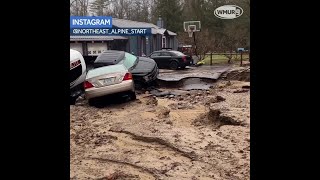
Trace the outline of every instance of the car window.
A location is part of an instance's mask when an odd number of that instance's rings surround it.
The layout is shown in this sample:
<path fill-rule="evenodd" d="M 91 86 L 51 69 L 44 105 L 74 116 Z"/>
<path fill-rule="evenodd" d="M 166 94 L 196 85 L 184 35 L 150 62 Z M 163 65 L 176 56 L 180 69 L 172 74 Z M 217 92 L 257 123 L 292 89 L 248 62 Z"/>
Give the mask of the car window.
<path fill-rule="evenodd" d="M 150 57 L 152 58 L 153 57 L 160 56 L 160 53 L 158 52 L 153 53 Z"/>
<path fill-rule="evenodd" d="M 184 56 L 186 54 L 181 53 L 183 52 L 175 51 L 170 51 L 173 53 L 178 56 Z"/>
<path fill-rule="evenodd" d="M 124 65 L 127 69 L 129 69 L 135 65 L 137 64 L 138 58 L 135 56 L 129 53 L 125 53 L 125 56 L 123 60 L 122 61 Z"/>
<path fill-rule="evenodd" d="M 163 52 L 162 51 L 161 56 L 170 56 L 172 55 L 168 52 Z"/>

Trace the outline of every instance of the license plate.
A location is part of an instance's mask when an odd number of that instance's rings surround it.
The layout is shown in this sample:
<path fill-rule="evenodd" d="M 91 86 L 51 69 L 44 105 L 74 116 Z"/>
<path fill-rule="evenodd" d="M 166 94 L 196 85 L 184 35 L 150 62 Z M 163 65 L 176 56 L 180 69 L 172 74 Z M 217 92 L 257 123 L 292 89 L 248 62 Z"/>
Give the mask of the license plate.
<path fill-rule="evenodd" d="M 114 77 L 112 78 L 108 78 L 104 79 L 104 83 L 105 85 L 110 84 L 114 82 L 115 78 Z"/>

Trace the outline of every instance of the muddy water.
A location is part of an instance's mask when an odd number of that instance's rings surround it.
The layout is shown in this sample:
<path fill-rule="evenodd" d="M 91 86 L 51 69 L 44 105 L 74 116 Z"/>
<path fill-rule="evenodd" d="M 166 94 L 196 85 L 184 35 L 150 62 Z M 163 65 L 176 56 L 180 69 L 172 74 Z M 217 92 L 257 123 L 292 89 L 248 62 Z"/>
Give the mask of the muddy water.
<path fill-rule="evenodd" d="M 179 81 L 165 81 L 159 80 L 157 81 L 159 86 L 162 88 L 168 88 L 186 90 L 206 90 L 210 88 L 210 87 L 214 87 L 214 83 L 217 81 L 215 79 L 201 78 L 186 78 Z"/>

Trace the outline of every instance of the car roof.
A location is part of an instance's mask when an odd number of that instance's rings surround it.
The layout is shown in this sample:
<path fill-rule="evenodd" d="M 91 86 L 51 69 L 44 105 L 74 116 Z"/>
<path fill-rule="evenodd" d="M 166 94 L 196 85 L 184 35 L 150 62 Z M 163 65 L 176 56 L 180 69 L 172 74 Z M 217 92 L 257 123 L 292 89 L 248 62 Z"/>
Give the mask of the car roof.
<path fill-rule="evenodd" d="M 70 62 L 73 61 L 77 59 L 81 59 L 82 57 L 81 53 L 78 51 L 71 49 L 70 50 Z"/>
<path fill-rule="evenodd" d="M 154 51 L 153 53 L 156 52 L 171 52 L 173 50 L 156 50 L 158 51 Z"/>
<path fill-rule="evenodd" d="M 182 53 L 180 51 L 172 50 L 157 50 L 159 51 L 155 51 L 151 53 L 162 52 L 170 52 L 174 53 L 178 52 Z"/>
<path fill-rule="evenodd" d="M 124 57 L 125 56 L 125 52 L 123 51 L 112 50 L 108 50 L 106 51 L 105 51 L 98 56 L 94 62 L 95 63 L 105 63 L 111 65 L 119 63 Z"/>
<path fill-rule="evenodd" d="M 115 65 L 105 66 L 89 70 L 87 74 L 86 79 L 94 78 L 95 77 L 110 73 L 124 72 L 128 71 L 127 70 L 125 66 L 121 64 L 119 64 Z"/>

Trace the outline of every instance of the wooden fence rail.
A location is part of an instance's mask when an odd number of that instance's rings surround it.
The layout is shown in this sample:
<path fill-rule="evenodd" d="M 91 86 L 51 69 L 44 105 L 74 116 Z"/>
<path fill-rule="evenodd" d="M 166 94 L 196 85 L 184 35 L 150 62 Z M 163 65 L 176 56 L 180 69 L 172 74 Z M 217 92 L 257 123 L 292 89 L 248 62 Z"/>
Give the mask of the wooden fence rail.
<path fill-rule="evenodd" d="M 210 56 L 210 65 L 212 65 L 213 57 L 211 56 L 215 55 L 226 55 L 224 56 L 233 55 L 231 56 L 235 55 L 238 56 L 236 55 L 240 55 L 240 66 L 242 66 L 243 59 L 243 55 L 249 55 L 249 59 L 248 59 L 250 63 L 250 52 L 234 52 L 232 53 L 208 53 L 204 54 Z"/>

